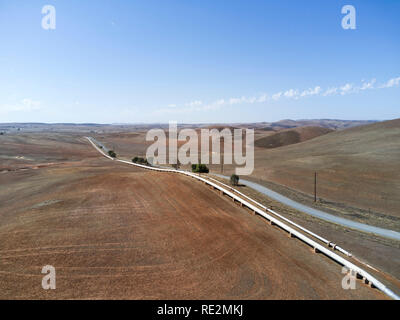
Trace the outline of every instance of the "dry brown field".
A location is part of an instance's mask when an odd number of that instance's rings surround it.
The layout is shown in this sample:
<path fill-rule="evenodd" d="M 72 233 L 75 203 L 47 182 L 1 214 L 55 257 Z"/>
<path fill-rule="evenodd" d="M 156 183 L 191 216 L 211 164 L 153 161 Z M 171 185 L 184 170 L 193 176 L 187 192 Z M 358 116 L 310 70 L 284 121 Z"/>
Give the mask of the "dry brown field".
<path fill-rule="evenodd" d="M 219 196 L 198 181 L 176 175 L 152 172 L 113 162 L 101 157 L 81 136 L 64 134 L 19 134 L 1 136 L 0 205 L 0 298 L 5 299 L 203 299 L 385 299 L 385 295 L 358 282 L 356 290 L 342 290 L 341 283 L 343 276 L 339 265 L 322 255 L 312 253 L 309 247 L 294 239 L 289 239 L 285 233 L 239 207 L 227 198 Z M 41 268 L 45 265 L 53 265 L 56 269 L 56 290 L 43 290 Z"/>

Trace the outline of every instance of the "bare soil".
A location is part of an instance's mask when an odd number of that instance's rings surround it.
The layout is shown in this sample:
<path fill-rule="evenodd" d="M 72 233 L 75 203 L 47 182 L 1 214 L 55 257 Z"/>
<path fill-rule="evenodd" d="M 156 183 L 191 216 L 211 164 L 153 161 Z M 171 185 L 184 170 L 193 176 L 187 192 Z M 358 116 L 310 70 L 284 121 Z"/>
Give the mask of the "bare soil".
<path fill-rule="evenodd" d="M 356 290 L 343 290 L 341 267 L 323 255 L 311 253 L 310 248 L 254 216 L 228 199 L 208 190 L 203 184 L 190 178 L 142 170 L 102 158 L 86 141 L 74 135 L 32 136 L 9 136 L 1 142 L 0 205 L 0 298 L 5 299 L 268 299 L 386 299 L 383 294 L 358 282 Z M 56 290 L 43 290 L 41 268 L 46 265 L 53 265 L 56 269 Z"/>

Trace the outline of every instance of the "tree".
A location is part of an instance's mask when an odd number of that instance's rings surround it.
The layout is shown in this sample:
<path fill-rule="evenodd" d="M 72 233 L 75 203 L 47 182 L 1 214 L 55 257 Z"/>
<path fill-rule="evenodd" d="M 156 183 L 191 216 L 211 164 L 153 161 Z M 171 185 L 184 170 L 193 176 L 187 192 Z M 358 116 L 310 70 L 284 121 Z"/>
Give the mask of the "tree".
<path fill-rule="evenodd" d="M 202 164 L 199 164 L 199 172 L 202 173 L 209 173 L 209 169 L 206 165 Z"/>
<path fill-rule="evenodd" d="M 236 186 L 239 184 L 239 176 L 235 174 L 232 174 L 230 178 L 230 181 L 231 185 Z"/>
<path fill-rule="evenodd" d="M 145 165 L 150 165 L 150 164 L 146 158 L 138 157 L 137 156 L 133 158 L 132 161 L 133 163 L 137 163 Z"/>
<path fill-rule="evenodd" d="M 111 158 L 116 158 L 117 155 L 116 154 L 113 150 L 109 150 L 108 152 L 109 156 L 113 157 Z"/>

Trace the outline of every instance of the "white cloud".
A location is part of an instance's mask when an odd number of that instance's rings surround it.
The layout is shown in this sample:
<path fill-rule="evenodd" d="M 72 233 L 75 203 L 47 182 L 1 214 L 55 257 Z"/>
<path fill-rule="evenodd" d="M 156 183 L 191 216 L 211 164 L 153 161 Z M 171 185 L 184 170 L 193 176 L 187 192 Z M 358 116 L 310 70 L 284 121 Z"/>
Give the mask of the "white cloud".
<path fill-rule="evenodd" d="M 291 90 L 287 90 L 284 94 L 285 97 L 289 98 L 293 98 L 297 99 L 297 98 L 299 94 L 298 90 L 290 89 Z"/>
<path fill-rule="evenodd" d="M 282 92 L 278 92 L 278 93 L 272 95 L 272 99 L 276 101 L 279 100 L 282 95 Z"/>
<path fill-rule="evenodd" d="M 381 86 L 379 87 L 382 88 L 389 88 L 397 86 L 400 84 L 400 77 L 396 77 L 398 78 L 393 78 L 391 79 Z"/>
<path fill-rule="evenodd" d="M 277 101 L 284 97 L 284 98 L 297 100 L 297 99 L 314 96 L 320 96 L 325 97 L 327 96 L 353 94 L 366 90 L 395 87 L 400 85 L 400 77 L 396 77 L 379 86 L 376 86 L 376 78 L 369 81 L 362 80 L 360 85 L 356 86 L 350 83 L 347 83 L 341 86 L 331 87 L 325 90 L 318 86 L 301 91 L 295 89 L 291 89 L 284 91 L 280 91 L 270 96 L 272 100 Z M 176 106 L 175 104 L 169 105 L 169 109 L 160 109 L 156 112 L 182 112 L 201 111 L 214 110 L 229 105 L 264 103 L 269 100 L 269 95 L 264 93 L 257 97 L 254 96 L 250 97 L 243 96 L 239 98 L 220 99 L 205 105 L 201 100 L 196 100 L 185 104 L 181 107 Z"/>
<path fill-rule="evenodd" d="M 268 97 L 268 95 L 266 94 L 262 94 L 257 100 L 258 103 L 262 103 L 267 101 Z"/>
<path fill-rule="evenodd" d="M 202 105 L 202 101 L 200 100 L 196 100 L 191 102 L 190 102 L 186 104 L 185 105 L 185 106 L 190 107 Z"/>
<path fill-rule="evenodd" d="M 340 87 L 340 94 L 343 95 L 350 93 L 353 89 L 353 85 L 349 83 L 345 84 L 344 86 Z"/>
<path fill-rule="evenodd" d="M 334 87 L 327 89 L 322 95 L 322 96 L 326 96 L 333 95 L 337 94 L 338 90 L 338 88 Z"/>
<path fill-rule="evenodd" d="M 13 104 L 4 105 L 0 106 L 0 110 L 2 113 L 17 112 L 24 112 L 33 111 L 41 109 L 41 103 L 40 101 L 36 101 L 29 98 L 23 98 L 19 103 Z"/>
<path fill-rule="evenodd" d="M 230 105 L 242 103 L 243 102 L 242 98 L 231 98 L 230 97 L 229 102 Z"/>
<path fill-rule="evenodd" d="M 316 88 L 311 88 L 307 90 L 305 90 L 299 95 L 302 97 L 317 95 L 321 92 L 321 87 L 319 86 L 314 87 Z"/>
<path fill-rule="evenodd" d="M 251 98 L 247 98 L 246 101 L 246 102 L 251 104 L 256 103 L 258 99 L 255 97 L 249 97 Z"/>
<path fill-rule="evenodd" d="M 227 104 L 232 105 L 243 103 L 246 103 L 251 104 L 256 103 L 258 99 L 255 97 L 247 97 L 243 96 L 240 98 L 230 98 L 227 103 Z"/>
<path fill-rule="evenodd" d="M 367 82 L 363 82 L 362 87 L 361 85 L 360 90 L 362 90 L 373 89 L 374 87 L 375 82 L 376 84 L 376 79 L 372 79 L 371 81 Z"/>

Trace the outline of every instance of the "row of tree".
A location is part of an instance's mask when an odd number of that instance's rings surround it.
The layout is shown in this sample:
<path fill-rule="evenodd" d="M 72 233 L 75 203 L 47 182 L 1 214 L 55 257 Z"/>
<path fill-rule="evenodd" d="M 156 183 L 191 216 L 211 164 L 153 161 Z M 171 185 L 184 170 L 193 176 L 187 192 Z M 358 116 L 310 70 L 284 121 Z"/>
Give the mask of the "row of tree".
<path fill-rule="evenodd" d="M 197 173 L 209 173 L 209 169 L 206 165 L 202 164 L 192 164 L 191 169 L 192 167 L 192 172 Z M 136 163 L 146 165 L 150 165 L 150 164 L 146 158 L 140 157 L 135 156 L 132 160 L 133 163 Z M 239 176 L 235 174 L 231 174 L 230 181 L 231 185 L 237 186 L 239 183 Z M 108 153 L 112 158 L 116 158 L 116 154 L 113 150 L 109 150 Z M 180 165 L 176 165 L 175 168 L 179 170 Z"/>

